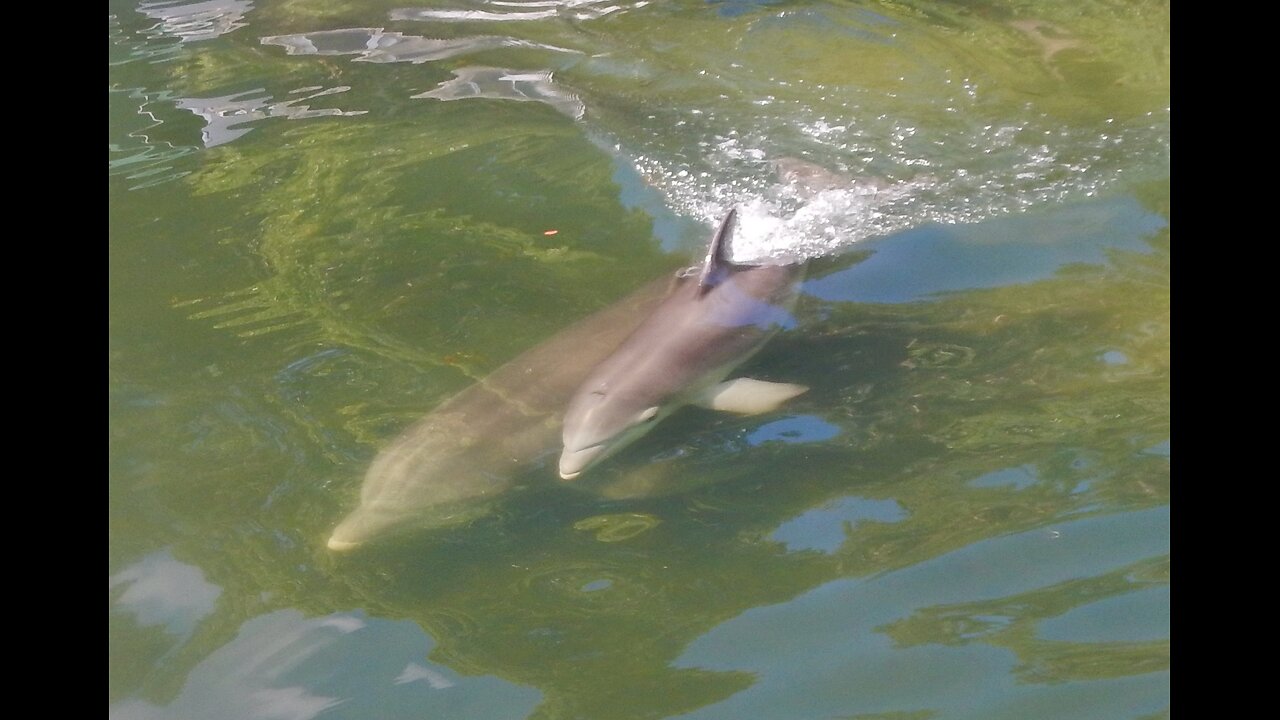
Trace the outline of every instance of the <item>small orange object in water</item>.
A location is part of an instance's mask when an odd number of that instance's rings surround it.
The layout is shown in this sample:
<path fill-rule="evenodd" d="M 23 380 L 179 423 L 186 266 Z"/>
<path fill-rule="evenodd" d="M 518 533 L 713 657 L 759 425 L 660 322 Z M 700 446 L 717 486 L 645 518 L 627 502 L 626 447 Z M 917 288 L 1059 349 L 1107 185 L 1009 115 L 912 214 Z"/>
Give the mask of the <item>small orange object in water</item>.
<path fill-rule="evenodd" d="M 544 236 L 550 236 L 558 234 L 558 230 L 553 229 L 551 230 L 547 230 L 543 232 Z"/>

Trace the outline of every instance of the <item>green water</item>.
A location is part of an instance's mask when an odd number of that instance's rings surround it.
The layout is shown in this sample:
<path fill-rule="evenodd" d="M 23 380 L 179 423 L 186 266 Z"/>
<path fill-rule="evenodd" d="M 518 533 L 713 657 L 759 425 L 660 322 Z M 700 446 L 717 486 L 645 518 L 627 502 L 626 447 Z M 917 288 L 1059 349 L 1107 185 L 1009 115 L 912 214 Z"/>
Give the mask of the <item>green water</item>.
<path fill-rule="evenodd" d="M 110 4 L 109 711 L 112 718 L 1149 718 L 1169 715 L 1169 5 L 1161 2 L 525 2 L 441 0 L 410 8 L 399 2 L 221 0 L 189 5 L 163 1 Z M 685 408 L 573 488 L 555 481 L 555 447 L 465 526 L 416 533 L 348 556 L 325 550 L 327 534 L 354 505 L 364 471 L 380 448 L 437 404 L 567 326 L 697 255 L 715 220 L 732 205 L 743 209 L 740 253 L 815 257 L 790 327 L 747 363 L 741 374 L 811 386 L 779 412 L 748 418 Z M 849 183 L 877 177 L 884 191 L 797 193 L 776 175 L 774 161 L 798 157 Z"/>

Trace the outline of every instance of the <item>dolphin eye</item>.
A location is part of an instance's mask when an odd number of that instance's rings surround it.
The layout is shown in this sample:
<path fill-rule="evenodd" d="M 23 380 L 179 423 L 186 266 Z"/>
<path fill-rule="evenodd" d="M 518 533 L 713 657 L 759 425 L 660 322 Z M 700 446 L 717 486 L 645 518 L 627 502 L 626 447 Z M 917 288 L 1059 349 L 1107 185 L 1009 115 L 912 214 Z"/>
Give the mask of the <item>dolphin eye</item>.
<path fill-rule="evenodd" d="M 590 392 L 594 396 L 603 397 L 605 396 L 605 392 L 598 390 Z"/>
<path fill-rule="evenodd" d="M 643 411 L 639 416 L 639 421 L 650 421 L 654 419 L 658 413 L 659 409 L 656 405 L 655 407 L 651 407 Z"/>

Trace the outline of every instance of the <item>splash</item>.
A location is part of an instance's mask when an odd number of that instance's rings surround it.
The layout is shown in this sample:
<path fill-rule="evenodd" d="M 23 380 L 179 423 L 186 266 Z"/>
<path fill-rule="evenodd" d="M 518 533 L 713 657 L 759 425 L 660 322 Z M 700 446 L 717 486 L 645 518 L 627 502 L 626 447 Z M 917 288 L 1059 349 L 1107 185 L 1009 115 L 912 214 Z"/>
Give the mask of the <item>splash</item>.
<path fill-rule="evenodd" d="M 787 262 L 838 254 L 859 242 L 927 224 L 969 224 L 1045 206 L 1096 197 L 1145 176 L 1168 172 L 1168 110 L 1148 113 L 1143 120 L 1121 128 L 1108 121 L 1104 132 L 1048 128 L 1033 120 L 959 128 L 944 137 L 930 130 L 928 143 L 947 148 L 945 156 L 921 147 L 916 136 L 925 134 L 899 119 L 886 131 L 873 132 L 851 120 L 841 123 L 828 118 L 789 122 L 790 138 L 765 129 L 748 132 L 730 131 L 698 144 L 694 154 L 642 140 L 630 154 L 640 177 L 660 193 L 672 211 L 713 227 L 732 206 L 739 209 L 739 224 L 730 248 L 733 261 L 745 263 Z M 788 125 L 785 115 L 758 123 L 776 127 Z M 780 146 L 798 149 L 805 159 L 782 153 Z"/>
<path fill-rule="evenodd" d="M 709 159 L 716 170 L 693 173 L 685 169 L 673 169 L 647 156 L 636 161 L 642 175 L 665 192 L 667 202 L 678 212 L 712 225 L 734 207 L 738 208 L 738 224 L 728 250 L 731 261 L 746 264 L 783 263 L 836 254 L 848 245 L 868 237 L 883 235 L 910 227 L 919 220 L 908 210 L 913 203 L 937 190 L 937 177 L 929 173 L 897 182 L 874 176 L 858 176 L 792 157 L 769 158 L 762 149 L 745 147 L 736 139 L 728 139 L 718 145 L 716 155 Z"/>

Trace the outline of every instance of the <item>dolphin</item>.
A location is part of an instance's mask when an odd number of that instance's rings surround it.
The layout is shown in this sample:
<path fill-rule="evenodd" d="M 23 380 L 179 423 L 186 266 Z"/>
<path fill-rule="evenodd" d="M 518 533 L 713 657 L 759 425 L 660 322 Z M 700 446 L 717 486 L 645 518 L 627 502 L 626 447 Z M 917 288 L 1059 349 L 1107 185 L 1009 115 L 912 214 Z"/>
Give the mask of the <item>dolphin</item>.
<path fill-rule="evenodd" d="M 731 208 L 713 236 L 701 269 L 691 267 L 675 288 L 620 345 L 594 368 L 571 398 L 564 414 L 559 472 L 561 479 L 572 480 L 594 465 L 643 435 L 678 408 L 689 403 L 742 414 L 765 413 L 807 390 L 806 386 L 741 378 L 725 381 L 726 377 L 764 345 L 780 328 L 796 324 L 791 314 L 805 269 L 803 262 L 780 265 L 735 265 L 727 260 L 725 245 L 734 225 L 736 210 Z"/>
<path fill-rule="evenodd" d="M 645 318 L 670 290 L 674 279 L 667 273 L 620 301 L 585 318 L 524 353 L 446 401 L 411 426 L 377 454 L 364 476 L 357 507 L 334 528 L 326 544 L 331 551 L 349 551 L 369 542 L 423 527 L 440 527 L 466 521 L 484 510 L 486 501 L 514 487 L 519 477 L 557 447 L 561 415 L 570 397 L 594 366 L 607 357 Z"/>

